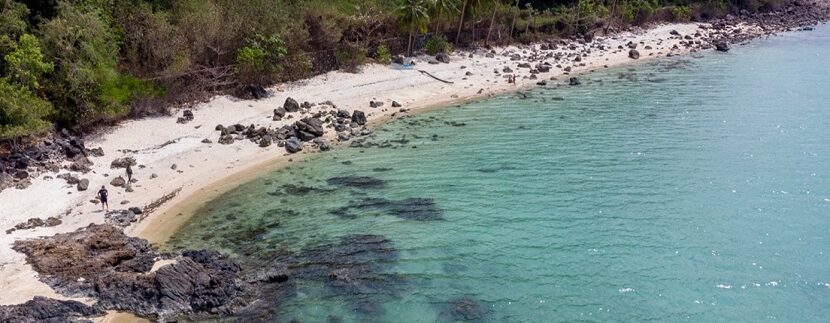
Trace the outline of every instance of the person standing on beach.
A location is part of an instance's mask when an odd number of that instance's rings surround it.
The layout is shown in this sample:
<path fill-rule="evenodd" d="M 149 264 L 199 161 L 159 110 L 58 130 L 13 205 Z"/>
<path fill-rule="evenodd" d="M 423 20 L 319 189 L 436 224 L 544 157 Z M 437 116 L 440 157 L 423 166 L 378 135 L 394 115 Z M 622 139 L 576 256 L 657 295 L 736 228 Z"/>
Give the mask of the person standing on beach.
<path fill-rule="evenodd" d="M 130 185 L 133 172 L 130 165 L 128 164 L 126 168 L 127 180 L 127 184 Z"/>
<path fill-rule="evenodd" d="M 102 210 L 108 210 L 108 192 L 105 186 L 102 186 L 100 190 L 98 192 L 98 196 L 101 202 L 102 206 Z"/>

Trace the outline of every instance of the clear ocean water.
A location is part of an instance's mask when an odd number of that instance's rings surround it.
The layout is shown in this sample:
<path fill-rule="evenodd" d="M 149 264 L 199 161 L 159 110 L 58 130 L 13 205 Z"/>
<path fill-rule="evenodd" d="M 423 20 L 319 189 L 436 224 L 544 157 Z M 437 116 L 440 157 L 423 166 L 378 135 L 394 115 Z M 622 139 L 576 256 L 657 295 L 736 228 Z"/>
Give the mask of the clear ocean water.
<path fill-rule="evenodd" d="M 173 248 L 217 248 L 252 266 L 262 265 L 277 251 L 297 252 L 325 244 L 337 245 L 344 236 L 359 234 L 379 235 L 388 239 L 395 257 L 360 258 L 385 263 L 375 271 L 393 279 L 379 279 L 360 292 L 338 290 L 323 279 L 293 279 L 297 292 L 274 309 L 273 321 L 422 322 L 467 320 L 489 322 L 830 322 L 830 28 L 822 25 L 811 32 L 790 33 L 734 47 L 728 54 L 716 53 L 662 59 L 632 67 L 613 68 L 582 76 L 582 87 L 549 86 L 393 121 L 377 128 L 371 147 L 335 149 L 254 180 L 208 203 L 167 245 Z"/>

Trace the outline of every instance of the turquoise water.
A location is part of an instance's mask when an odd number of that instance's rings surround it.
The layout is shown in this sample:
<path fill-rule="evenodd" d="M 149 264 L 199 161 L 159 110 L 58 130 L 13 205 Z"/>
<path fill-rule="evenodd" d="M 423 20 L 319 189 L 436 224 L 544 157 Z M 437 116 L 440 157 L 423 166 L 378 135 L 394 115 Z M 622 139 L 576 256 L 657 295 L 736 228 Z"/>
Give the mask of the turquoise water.
<path fill-rule="evenodd" d="M 337 149 L 259 178 L 208 203 L 170 242 L 172 247 L 219 248 L 251 266 L 263 266 L 278 254 L 295 253 L 325 244 L 338 245 L 343 236 L 359 234 L 382 235 L 394 251 L 381 258 L 356 251 L 357 256 L 384 264 L 369 270 L 385 279 L 372 280 L 370 288 L 345 289 L 329 285 L 331 278 L 292 278 L 297 293 L 274 308 L 274 320 L 416 322 L 465 320 L 500 322 L 727 322 L 827 322 L 830 318 L 830 48 L 830 28 L 822 25 L 813 32 L 788 34 L 735 47 L 730 53 L 666 59 L 640 66 L 611 69 L 583 76 L 583 86 L 542 88 L 395 121 L 377 129 L 373 147 Z M 452 309 L 463 298 L 471 314 Z M 366 178 L 329 179 L 350 176 Z"/>

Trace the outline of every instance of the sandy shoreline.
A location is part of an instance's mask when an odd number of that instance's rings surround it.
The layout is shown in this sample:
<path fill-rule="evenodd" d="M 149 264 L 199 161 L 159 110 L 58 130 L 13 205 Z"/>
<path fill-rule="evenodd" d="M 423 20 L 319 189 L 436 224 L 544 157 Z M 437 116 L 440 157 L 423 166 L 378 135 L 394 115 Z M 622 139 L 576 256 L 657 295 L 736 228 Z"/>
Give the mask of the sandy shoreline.
<path fill-rule="evenodd" d="M 625 33 L 611 37 L 599 37 L 592 43 L 578 44 L 576 51 L 565 48 L 542 52 L 585 53 L 578 64 L 567 56 L 561 61 L 562 67 L 573 66 L 570 76 L 554 66 L 549 73 L 540 73 L 538 80 L 529 78 L 529 69 L 516 67 L 521 62 L 538 63 L 523 57 L 534 53 L 528 49 L 511 47 L 497 49 L 495 57 L 487 57 L 481 51 L 468 58 L 469 52 L 454 53 L 449 64 L 429 64 L 422 60 L 414 67 L 455 83 L 441 83 L 416 71 L 378 65 L 368 65 L 358 74 L 333 72 L 300 82 L 275 86 L 269 89 L 271 97 L 256 101 L 246 101 L 220 96 L 194 108 L 195 120 L 185 124 L 176 124 L 178 115 L 129 121 L 87 142 L 87 147 L 102 147 L 106 156 L 89 158 L 95 163 L 90 173 L 76 175 L 90 180 L 89 191 L 80 192 L 60 179 L 37 178 L 26 190 L 8 189 L 0 193 L 0 205 L 4 206 L 0 220 L 0 227 L 4 230 L 28 219 L 60 216 L 63 222 L 60 226 L 20 230 L 0 236 L 0 298 L 0 304 L 19 304 L 39 295 L 66 300 L 39 279 L 37 275 L 25 261 L 24 255 L 10 249 L 14 241 L 72 231 L 89 224 L 105 222 L 104 215 L 91 200 L 100 186 L 107 185 L 110 192 L 110 209 L 123 209 L 134 206 L 143 207 L 164 195 L 180 189 L 180 193 L 142 221 L 125 228 L 126 233 L 146 238 L 154 243 L 162 243 L 205 202 L 259 175 L 311 156 L 314 152 L 308 149 L 292 155 L 276 145 L 264 148 L 246 140 L 227 145 L 216 144 L 219 134 L 214 128 L 216 124 L 251 124 L 277 128 L 305 117 L 296 113 L 293 119 L 271 120 L 272 110 L 281 105 L 287 97 L 312 102 L 332 101 L 340 108 L 366 111 L 371 127 L 401 114 L 398 109 L 390 107 L 392 100 L 399 102 L 413 114 L 535 86 L 539 80 L 547 80 L 548 84 L 567 83 L 567 77 L 603 68 L 643 62 L 655 58 L 688 53 L 691 48 L 670 49 L 684 39 L 670 34 L 673 29 L 684 35 L 706 32 L 696 24 L 666 24 L 636 33 Z M 134 167 L 136 182 L 131 193 L 109 185 L 113 177 L 124 175 L 122 169 L 110 169 L 111 160 L 126 156 L 134 157 L 140 166 Z M 640 60 L 629 59 L 628 42 L 639 43 Z M 502 72 L 503 67 L 510 67 L 517 76 L 517 84 L 508 84 Z M 384 101 L 384 107 L 370 109 L 369 100 Z M 327 129 L 325 137 L 335 143 L 333 129 Z M 510 52 L 522 54 L 523 60 L 510 60 Z M 204 138 L 212 140 L 211 144 L 201 143 Z M 596 49 L 601 43 L 607 50 Z"/>

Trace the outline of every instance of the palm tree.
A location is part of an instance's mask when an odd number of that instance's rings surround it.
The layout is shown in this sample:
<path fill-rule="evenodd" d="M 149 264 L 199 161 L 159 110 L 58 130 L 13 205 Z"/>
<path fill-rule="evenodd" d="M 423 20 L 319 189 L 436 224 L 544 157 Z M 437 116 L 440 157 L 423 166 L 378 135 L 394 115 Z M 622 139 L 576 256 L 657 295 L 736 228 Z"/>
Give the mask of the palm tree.
<path fill-rule="evenodd" d="M 465 23 L 466 14 L 473 11 L 475 7 L 481 4 L 481 0 L 464 0 L 463 3 L 459 25 L 455 41 L 456 45 L 458 44 L 460 37 L 461 31 L 463 27 L 464 21 Z"/>
<path fill-rule="evenodd" d="M 425 0 L 401 0 L 399 7 L 397 9 L 398 20 L 401 25 L 408 29 L 409 33 L 407 49 L 407 55 L 411 57 L 411 47 L 414 33 L 416 29 L 420 30 L 424 28 L 424 25 L 428 22 L 429 18 L 427 11 L 428 6 Z"/>
<path fill-rule="evenodd" d="M 519 7 L 519 0 L 516 0 L 515 4 L 515 8 L 513 8 L 514 12 L 514 14 L 511 25 L 510 32 L 510 37 L 513 38 L 513 34 L 516 20 L 521 9 Z"/>
<path fill-rule="evenodd" d="M 493 11 L 488 29 L 487 35 L 485 41 L 485 45 L 488 45 L 491 34 L 495 20 L 497 11 L 501 4 L 501 0 L 492 0 L 493 10 Z"/>
<path fill-rule="evenodd" d="M 442 14 L 445 13 L 452 14 L 458 11 L 457 0 L 432 0 L 431 10 L 434 17 L 435 24 L 434 28 L 435 32 L 441 32 L 441 22 Z"/>

